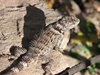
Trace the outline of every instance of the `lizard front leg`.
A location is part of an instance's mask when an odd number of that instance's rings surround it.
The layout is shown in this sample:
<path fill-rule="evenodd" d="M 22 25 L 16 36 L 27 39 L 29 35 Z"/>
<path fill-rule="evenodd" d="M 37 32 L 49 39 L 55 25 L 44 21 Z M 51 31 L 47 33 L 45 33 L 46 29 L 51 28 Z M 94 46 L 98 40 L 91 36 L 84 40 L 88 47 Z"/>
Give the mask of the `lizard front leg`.
<path fill-rule="evenodd" d="M 27 52 L 28 51 L 24 48 L 17 46 L 12 46 L 10 49 L 10 51 L 11 55 L 15 55 L 13 56 L 18 57 L 23 54 Z"/>
<path fill-rule="evenodd" d="M 54 48 L 54 49 L 59 51 L 62 52 L 65 48 L 66 50 L 67 45 L 69 41 L 70 35 L 70 31 L 66 31 L 66 33 L 65 31 L 63 35 L 61 35 L 61 36 L 58 41 L 58 42 Z"/>
<path fill-rule="evenodd" d="M 52 63 L 54 62 L 51 58 L 47 63 L 43 64 L 42 65 L 44 71 L 45 71 L 43 75 L 53 75 L 55 74 L 52 74 L 51 69 Z"/>

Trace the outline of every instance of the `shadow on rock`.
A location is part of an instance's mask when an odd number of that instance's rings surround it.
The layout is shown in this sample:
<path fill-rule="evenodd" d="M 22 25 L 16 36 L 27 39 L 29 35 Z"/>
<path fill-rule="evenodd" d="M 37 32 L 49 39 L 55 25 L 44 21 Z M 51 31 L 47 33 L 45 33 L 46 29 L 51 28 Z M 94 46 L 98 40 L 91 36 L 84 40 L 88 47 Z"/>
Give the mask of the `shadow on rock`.
<path fill-rule="evenodd" d="M 22 47 L 27 49 L 30 41 L 34 38 L 34 35 L 38 33 L 44 28 L 46 24 L 45 25 L 45 20 L 46 18 L 43 11 L 39 9 L 34 6 L 29 5 L 26 9 L 27 12 L 25 16 L 24 17 L 24 27 L 23 28 L 24 32 L 24 36 L 22 40 Z"/>

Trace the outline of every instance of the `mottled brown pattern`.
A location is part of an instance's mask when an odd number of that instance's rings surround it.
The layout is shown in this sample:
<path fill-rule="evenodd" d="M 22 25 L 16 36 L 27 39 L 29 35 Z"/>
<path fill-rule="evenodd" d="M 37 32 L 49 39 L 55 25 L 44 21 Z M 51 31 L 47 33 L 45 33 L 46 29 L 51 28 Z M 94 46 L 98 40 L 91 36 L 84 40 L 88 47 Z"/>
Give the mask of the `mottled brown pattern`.
<path fill-rule="evenodd" d="M 3 74 L 4 75 L 14 75 L 19 72 L 25 68 L 30 64 L 38 61 L 38 59 L 41 55 L 42 56 L 48 57 L 47 56 L 50 52 L 51 51 L 55 48 L 59 49 L 59 45 L 60 46 L 62 42 L 64 37 L 64 33 L 68 31 L 78 25 L 79 21 L 80 20 L 75 17 L 63 17 L 63 18 L 58 21 L 58 22 L 51 24 L 43 29 L 39 34 L 40 34 L 37 38 L 36 40 L 30 42 L 29 47 L 27 51 L 20 59 L 21 59 L 18 64 L 11 68 L 7 73 Z M 47 72 L 50 70 L 48 69 L 47 69 L 45 75 L 46 73 L 46 75 L 51 73 Z M 58 41 L 59 39 L 59 43 Z"/>

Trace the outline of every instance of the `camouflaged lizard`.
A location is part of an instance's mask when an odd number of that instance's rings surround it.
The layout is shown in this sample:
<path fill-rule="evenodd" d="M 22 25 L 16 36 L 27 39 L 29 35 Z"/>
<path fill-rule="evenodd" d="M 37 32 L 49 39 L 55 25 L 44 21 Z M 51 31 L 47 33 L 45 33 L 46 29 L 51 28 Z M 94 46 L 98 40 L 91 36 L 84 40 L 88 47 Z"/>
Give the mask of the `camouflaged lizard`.
<path fill-rule="evenodd" d="M 78 25 L 79 21 L 80 20 L 75 17 L 64 17 L 58 21 L 47 26 L 39 33 L 39 37 L 38 35 L 34 41 L 34 39 L 30 42 L 29 47 L 25 54 L 19 59 L 21 59 L 18 64 L 14 66 L 8 71 L 4 74 L 2 75 L 14 75 L 19 74 L 17 73 L 24 69 L 28 67 L 28 65 L 31 65 L 29 64 L 35 63 L 39 60 L 41 59 L 38 59 L 42 57 L 41 56 L 47 57 L 47 56 L 54 48 L 55 50 L 59 49 L 60 45 L 61 45 L 64 38 L 64 33 L 68 31 Z M 48 73 L 49 69 L 50 68 L 45 68 L 47 69 L 45 73 L 45 75 L 50 75 L 50 74 L 52 75 L 52 73 Z M 19 48 L 18 47 L 19 51 L 22 49 L 23 51 L 23 48 Z M 42 65 L 42 62 L 41 63 Z"/>

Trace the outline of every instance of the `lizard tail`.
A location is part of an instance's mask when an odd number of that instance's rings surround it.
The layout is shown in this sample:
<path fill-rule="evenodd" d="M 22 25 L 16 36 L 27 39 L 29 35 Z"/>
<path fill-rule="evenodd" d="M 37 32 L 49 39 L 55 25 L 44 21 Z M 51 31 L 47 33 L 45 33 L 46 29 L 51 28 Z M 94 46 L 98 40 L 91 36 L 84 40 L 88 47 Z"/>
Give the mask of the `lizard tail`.
<path fill-rule="evenodd" d="M 20 62 L 16 65 L 16 66 L 11 68 L 9 71 L 2 75 L 15 75 L 22 70 L 27 67 L 27 63 L 22 61 Z"/>
<path fill-rule="evenodd" d="M 15 75 L 19 73 L 19 72 L 28 67 L 29 63 L 34 63 L 36 61 L 34 60 L 33 61 L 32 54 L 32 53 L 27 54 L 29 53 L 25 54 L 27 55 L 22 56 L 21 60 L 14 66 L 4 74 L 2 75 Z M 38 56 L 34 54 L 34 59 L 36 59 L 37 57 L 35 56 Z"/>
<path fill-rule="evenodd" d="M 20 61 L 14 66 L 4 74 L 1 75 L 16 75 L 17 74 L 24 69 L 28 67 L 29 63 L 34 63 L 36 61 L 34 60 L 33 59 L 33 58 L 26 54 L 26 55 L 22 57 Z M 37 58 L 35 57 L 34 57 L 35 59 Z"/>

